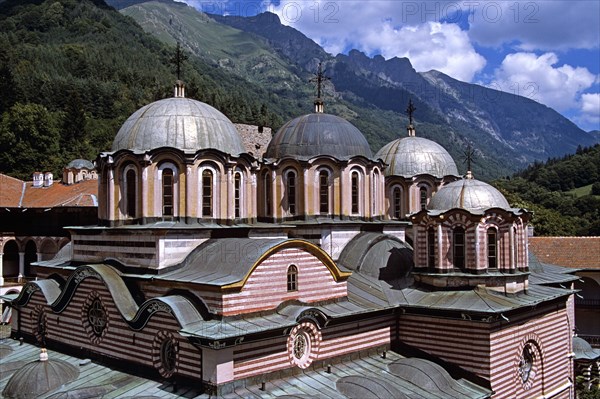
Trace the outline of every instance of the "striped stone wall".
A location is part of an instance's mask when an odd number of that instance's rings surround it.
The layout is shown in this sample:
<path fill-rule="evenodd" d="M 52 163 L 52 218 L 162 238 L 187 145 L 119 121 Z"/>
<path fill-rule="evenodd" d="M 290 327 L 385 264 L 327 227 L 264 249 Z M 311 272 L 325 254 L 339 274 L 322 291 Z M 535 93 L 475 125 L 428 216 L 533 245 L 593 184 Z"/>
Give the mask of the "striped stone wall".
<path fill-rule="evenodd" d="M 509 324 L 496 322 L 493 326 L 485 322 L 466 320 L 457 320 L 426 316 L 405 314 L 400 316 L 399 327 L 399 335 L 401 341 L 438 357 L 443 360 L 454 363 L 471 372 L 490 381 L 492 389 L 496 392 L 493 398 L 530 398 L 546 395 L 545 397 L 560 397 L 564 394 L 563 390 L 569 391 L 569 377 L 572 377 L 572 368 L 569 356 L 571 349 L 571 337 L 566 308 L 547 308 L 512 317 Z M 524 348 L 528 343 L 534 349 L 536 354 L 531 375 L 525 383 L 519 375 L 519 364 Z"/>
<path fill-rule="evenodd" d="M 86 278 L 77 288 L 69 304 L 61 313 L 55 313 L 48 305 L 41 291 L 36 291 L 29 302 L 20 313 L 22 331 L 39 339 L 38 320 L 41 312 L 46 321 L 46 342 L 56 341 L 65 345 L 86 350 L 98 355 L 114 358 L 160 370 L 160 337 L 171 336 L 176 342 L 178 349 L 175 374 L 196 379 L 201 378 L 201 352 L 178 333 L 180 326 L 170 313 L 156 312 L 141 331 L 135 331 L 130 328 L 118 311 L 110 293 L 102 282 L 95 278 Z M 99 297 L 108 316 L 108 322 L 102 336 L 98 337 L 92 332 L 88 321 L 87 312 L 90 300 L 95 297 Z"/>
<path fill-rule="evenodd" d="M 274 338 L 269 340 L 237 346 L 234 352 L 234 378 L 239 379 L 251 377 L 290 368 L 297 367 L 292 356 L 290 339 L 296 328 L 304 328 L 315 332 L 311 334 L 312 340 L 310 358 L 311 362 L 335 358 L 369 349 L 386 345 L 390 345 L 396 333 L 394 317 L 387 315 L 374 318 L 352 322 L 320 330 L 313 324 L 309 322 L 300 323 L 288 336 Z"/>
<path fill-rule="evenodd" d="M 235 315 L 272 310 L 285 301 L 296 300 L 308 303 L 346 297 L 347 293 L 347 281 L 335 281 L 330 271 L 318 258 L 302 249 L 290 248 L 279 251 L 272 255 L 257 266 L 251 273 L 240 292 L 228 293 L 205 291 L 194 291 L 206 304 L 211 312 L 224 315 Z M 287 291 L 287 271 L 290 265 L 295 265 L 298 270 L 297 291 Z"/>

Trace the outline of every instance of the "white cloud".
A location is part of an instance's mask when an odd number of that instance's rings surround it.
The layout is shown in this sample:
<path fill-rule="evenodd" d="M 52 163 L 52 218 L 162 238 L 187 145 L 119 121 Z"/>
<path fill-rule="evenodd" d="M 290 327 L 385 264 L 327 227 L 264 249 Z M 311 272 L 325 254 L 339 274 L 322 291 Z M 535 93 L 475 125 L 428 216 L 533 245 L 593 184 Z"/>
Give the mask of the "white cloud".
<path fill-rule="evenodd" d="M 587 128 L 587 130 L 600 130 L 600 93 L 586 93 L 581 95 L 581 108 L 579 116 L 575 118 L 577 123 Z"/>
<path fill-rule="evenodd" d="M 391 1 L 348 2 L 306 2 L 288 1 L 269 8 L 280 17 L 282 22 L 299 30 L 318 43 L 327 51 L 335 55 L 354 48 L 370 55 L 380 54 L 388 59 L 394 57 L 408 57 L 417 71 L 439 70 L 459 80 L 470 81 L 485 65 L 485 59 L 477 53 L 471 44 L 468 34 L 455 24 L 426 21 L 408 25 L 398 25 L 404 21 L 416 22 L 421 20 L 417 11 L 411 12 L 411 18 L 407 17 L 403 4 Z"/>
<path fill-rule="evenodd" d="M 569 65 L 555 66 L 558 62 L 558 57 L 553 53 L 545 53 L 539 56 L 533 53 L 520 52 L 507 55 L 495 72 L 495 78 L 490 86 L 498 89 L 527 97 L 549 106 L 559 111 L 563 111 L 578 107 L 582 92 L 591 87 L 594 83 L 596 78 L 587 68 L 575 67 Z"/>
<path fill-rule="evenodd" d="M 398 29 L 392 27 L 390 23 L 385 23 L 377 30 L 372 30 L 366 33 L 359 49 L 371 54 L 379 53 L 386 58 L 399 57 L 408 57 L 417 71 L 427 71 L 433 69 L 440 71 L 460 80 L 470 82 L 474 75 L 484 67 L 486 62 L 484 58 L 476 52 L 470 43 L 467 33 L 461 30 L 457 25 L 434 22 L 427 22 L 416 26 L 404 26 Z"/>
<path fill-rule="evenodd" d="M 469 34 L 474 41 L 483 46 L 499 46 L 503 44 L 511 44 L 524 51 L 543 50 L 565 50 L 570 48 L 585 49 L 594 49 L 600 46 L 600 1 L 575 0 L 573 1 L 536 1 L 518 2 L 508 1 L 474 2 L 473 11 L 469 18 L 470 22 Z M 466 1 L 458 4 L 467 5 Z"/>

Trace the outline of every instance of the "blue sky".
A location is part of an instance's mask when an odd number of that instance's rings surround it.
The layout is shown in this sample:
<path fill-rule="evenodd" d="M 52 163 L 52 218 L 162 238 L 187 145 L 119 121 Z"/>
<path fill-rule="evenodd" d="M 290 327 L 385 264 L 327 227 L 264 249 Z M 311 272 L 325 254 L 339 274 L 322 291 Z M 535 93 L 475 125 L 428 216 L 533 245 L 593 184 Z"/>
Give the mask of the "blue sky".
<path fill-rule="evenodd" d="M 249 16 L 264 11 L 275 12 L 284 24 L 294 27 L 319 44 L 331 54 L 346 53 L 351 49 L 357 49 L 371 56 L 379 54 L 388 59 L 394 57 L 408 57 L 417 71 L 421 72 L 436 69 L 462 81 L 475 83 L 525 96 L 556 109 L 586 131 L 600 128 L 600 2 L 596 0 L 497 1 L 477 0 L 453 1 L 347 0 L 329 1 L 305 0 L 222 0 L 185 0 L 189 4 L 208 12 Z"/>

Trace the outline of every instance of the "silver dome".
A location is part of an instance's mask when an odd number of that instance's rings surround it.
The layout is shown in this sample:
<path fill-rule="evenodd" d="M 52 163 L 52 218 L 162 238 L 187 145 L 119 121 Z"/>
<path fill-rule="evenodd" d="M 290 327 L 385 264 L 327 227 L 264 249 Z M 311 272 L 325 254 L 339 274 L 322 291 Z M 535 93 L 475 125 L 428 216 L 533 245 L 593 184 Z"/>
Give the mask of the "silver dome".
<path fill-rule="evenodd" d="M 339 160 L 346 160 L 358 155 L 371 159 L 372 153 L 367 141 L 361 132 L 353 125 L 344 119 L 334 115 L 319 113 L 314 113 L 298 117 L 286 123 L 275 135 L 269 144 L 265 158 L 282 158 L 288 156 L 297 159 L 307 160 L 316 156 L 323 155 L 331 156 Z"/>
<path fill-rule="evenodd" d="M 459 176 L 455 162 L 448 152 L 440 145 L 430 140 L 420 137 L 405 137 L 393 141 L 387 144 L 378 151 L 375 158 L 381 158 L 388 166 L 385 171 L 385 176 L 394 176 L 411 177 L 423 174 L 428 174 L 440 178 L 450 175 Z"/>
<path fill-rule="evenodd" d="M 443 186 L 438 192 L 434 194 L 427 208 L 429 210 L 438 210 L 442 211 L 457 208 L 461 208 L 469 210 L 478 210 L 494 208 L 510 209 L 510 205 L 504 196 L 494 187 L 484 182 L 473 179 L 462 179 Z"/>
<path fill-rule="evenodd" d="M 95 168 L 92 162 L 88 160 L 80 159 L 75 159 L 68 164 L 66 168 L 69 169 L 73 168 L 76 169 L 86 169 L 91 170 L 95 169 Z"/>
<path fill-rule="evenodd" d="M 172 147 L 187 151 L 196 151 L 202 149 L 216 149 L 232 155 L 237 155 L 245 151 L 240 137 L 235 127 L 229 119 L 219 111 L 207 104 L 191 99 L 180 97 L 175 97 L 157 101 L 140 108 L 127 119 L 117 134 L 112 147 L 112 152 L 124 149 L 145 151 L 161 147 Z"/>

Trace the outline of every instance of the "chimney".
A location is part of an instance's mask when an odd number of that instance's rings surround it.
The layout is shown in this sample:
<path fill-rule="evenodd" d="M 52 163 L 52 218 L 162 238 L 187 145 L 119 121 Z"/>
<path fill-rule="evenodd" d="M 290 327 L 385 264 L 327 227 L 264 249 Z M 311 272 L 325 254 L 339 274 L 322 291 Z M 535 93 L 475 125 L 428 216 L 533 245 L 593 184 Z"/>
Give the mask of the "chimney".
<path fill-rule="evenodd" d="M 34 172 L 33 175 L 33 186 L 34 188 L 38 188 L 43 186 L 43 182 L 44 178 L 43 173 L 39 172 Z"/>
<path fill-rule="evenodd" d="M 52 185 L 53 183 L 53 174 L 50 172 L 46 172 L 44 175 L 44 181 L 43 183 L 44 187 L 48 187 Z"/>

